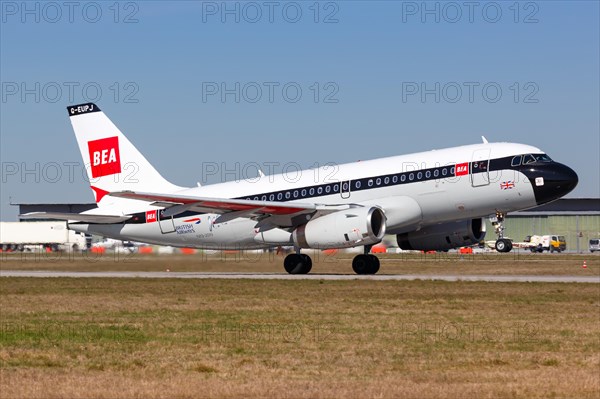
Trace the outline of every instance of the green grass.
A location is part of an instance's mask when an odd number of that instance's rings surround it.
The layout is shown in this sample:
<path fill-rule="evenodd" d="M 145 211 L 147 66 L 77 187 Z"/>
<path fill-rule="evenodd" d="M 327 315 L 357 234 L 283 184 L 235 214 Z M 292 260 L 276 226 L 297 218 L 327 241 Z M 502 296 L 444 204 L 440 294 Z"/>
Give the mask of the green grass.
<path fill-rule="evenodd" d="M 253 396 L 316 397 L 347 396 L 394 397 L 548 397 L 597 397 L 600 387 L 600 290 L 596 284 L 561 284 L 401 281 L 296 281 L 1 278 L 0 283 L 0 365 L 2 397 L 212 397 Z"/>

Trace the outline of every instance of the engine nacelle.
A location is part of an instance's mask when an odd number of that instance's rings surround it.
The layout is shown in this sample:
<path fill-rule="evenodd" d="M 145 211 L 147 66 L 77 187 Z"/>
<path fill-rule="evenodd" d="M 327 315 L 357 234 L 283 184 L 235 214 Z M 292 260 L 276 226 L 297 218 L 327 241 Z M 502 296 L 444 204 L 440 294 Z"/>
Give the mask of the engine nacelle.
<path fill-rule="evenodd" d="M 397 235 L 397 241 L 400 248 L 404 250 L 445 250 L 477 244 L 485 237 L 486 229 L 485 221 L 480 218 L 446 223 L 433 226 L 426 227 L 421 230 Z"/>
<path fill-rule="evenodd" d="M 371 245 L 380 242 L 383 238 L 386 228 L 386 219 L 382 210 L 377 207 L 359 207 L 337 212 L 316 218 L 294 230 L 292 235 L 294 244 L 299 247 L 306 248 L 326 249 L 333 248 L 347 248 L 362 245 Z"/>

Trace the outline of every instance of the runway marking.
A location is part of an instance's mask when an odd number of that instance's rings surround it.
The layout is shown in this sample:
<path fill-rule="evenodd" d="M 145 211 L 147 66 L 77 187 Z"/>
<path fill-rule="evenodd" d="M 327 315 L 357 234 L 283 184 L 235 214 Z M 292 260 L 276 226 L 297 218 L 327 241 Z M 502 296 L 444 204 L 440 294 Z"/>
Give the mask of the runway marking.
<path fill-rule="evenodd" d="M 535 282 L 558 283 L 600 283 L 600 276 L 555 276 L 517 275 L 420 275 L 416 274 L 398 275 L 368 275 L 324 274 L 293 275 L 282 273 L 231 273 L 209 272 L 76 272 L 54 271 L 24 271 L 0 270 L 0 277 L 15 277 L 54 278 L 58 277 L 69 278 L 136 278 L 181 279 L 237 279 L 260 280 L 363 280 L 386 281 L 394 280 L 403 281 L 409 281 L 418 280 L 455 282 L 460 281 L 485 282 Z"/>

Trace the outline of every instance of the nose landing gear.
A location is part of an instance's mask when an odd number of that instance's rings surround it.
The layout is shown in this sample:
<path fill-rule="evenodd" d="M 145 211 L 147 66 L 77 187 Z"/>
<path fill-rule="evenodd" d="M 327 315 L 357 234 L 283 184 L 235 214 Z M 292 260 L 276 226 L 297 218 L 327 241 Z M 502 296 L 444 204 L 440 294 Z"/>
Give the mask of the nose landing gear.
<path fill-rule="evenodd" d="M 493 226 L 496 234 L 498 238 L 495 243 L 495 248 L 498 252 L 505 253 L 510 252 L 513 247 L 512 242 L 509 238 L 504 238 L 504 232 L 505 228 L 503 223 L 506 215 L 504 212 L 497 211 L 495 216 L 490 219 Z"/>

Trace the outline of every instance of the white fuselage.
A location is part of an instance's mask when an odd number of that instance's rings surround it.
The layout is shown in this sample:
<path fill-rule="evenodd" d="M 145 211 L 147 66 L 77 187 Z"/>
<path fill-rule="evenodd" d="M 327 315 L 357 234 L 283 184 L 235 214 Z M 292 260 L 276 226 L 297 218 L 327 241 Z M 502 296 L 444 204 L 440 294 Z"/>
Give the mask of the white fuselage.
<path fill-rule="evenodd" d="M 402 201 L 408 198 L 418 204 L 420 216 L 409 223 L 387 224 L 387 234 L 398 234 L 441 223 L 489 216 L 498 211 L 507 212 L 534 207 L 537 203 L 531 182 L 522 172 L 509 168 L 492 170 L 488 165 L 488 160 L 495 160 L 530 153 L 543 153 L 540 149 L 526 145 L 506 143 L 484 143 L 479 144 L 351 163 L 301 171 L 294 170 L 289 173 L 191 188 L 180 190 L 175 194 L 211 198 L 232 198 L 293 203 L 331 204 L 350 204 L 380 206 L 386 211 L 399 199 L 397 213 L 402 214 Z M 124 240 L 131 240 L 166 245 L 212 249 L 228 249 L 257 248 L 273 246 L 256 240 L 257 221 L 242 217 L 216 224 L 217 213 L 188 213 L 163 220 L 118 224 L 69 224 L 73 230 Z M 130 214 L 158 210 L 162 208 L 136 200 L 117 202 L 122 207 L 126 203 L 129 208 L 120 211 Z M 476 162 L 481 162 L 484 171 L 474 169 Z M 291 245 L 288 241 L 280 245 Z"/>

